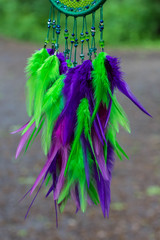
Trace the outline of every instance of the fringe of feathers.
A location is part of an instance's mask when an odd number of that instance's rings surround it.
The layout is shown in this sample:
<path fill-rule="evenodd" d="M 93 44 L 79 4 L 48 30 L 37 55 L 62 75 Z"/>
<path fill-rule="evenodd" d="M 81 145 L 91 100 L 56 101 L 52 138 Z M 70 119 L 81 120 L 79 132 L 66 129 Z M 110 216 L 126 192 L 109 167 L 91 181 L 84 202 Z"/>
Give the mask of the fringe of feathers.
<path fill-rule="evenodd" d="M 116 96 L 117 89 L 127 97 L 141 110 L 146 114 L 151 116 L 143 107 L 132 93 L 127 84 L 123 79 L 123 75 L 120 69 L 120 63 L 118 59 L 110 56 L 105 53 L 100 53 L 93 61 L 87 60 L 77 67 L 69 68 L 62 53 L 55 55 L 52 49 L 47 50 L 44 48 L 34 53 L 28 61 L 26 69 L 27 81 L 26 86 L 27 106 L 27 110 L 30 120 L 23 126 L 13 133 L 21 132 L 21 139 L 16 152 L 16 159 L 24 147 L 26 151 L 29 146 L 35 139 L 40 132 L 42 137 L 42 147 L 46 156 L 46 161 L 44 166 L 37 178 L 34 184 L 28 193 L 32 194 L 39 185 L 38 190 L 31 204 L 32 205 L 37 195 L 46 180 L 48 188 L 47 198 L 53 191 L 56 210 L 58 205 L 62 212 L 68 199 L 71 197 L 75 203 L 76 207 L 76 211 L 82 210 L 84 212 L 88 204 L 101 204 L 103 215 L 109 217 L 110 201 L 111 201 L 110 188 L 113 168 L 115 160 L 114 153 L 122 160 L 123 156 L 128 157 L 117 141 L 117 135 L 120 125 L 128 132 L 130 132 L 129 122 L 125 113 L 122 107 L 118 102 Z M 27 213 L 29 212 L 30 206 Z"/>

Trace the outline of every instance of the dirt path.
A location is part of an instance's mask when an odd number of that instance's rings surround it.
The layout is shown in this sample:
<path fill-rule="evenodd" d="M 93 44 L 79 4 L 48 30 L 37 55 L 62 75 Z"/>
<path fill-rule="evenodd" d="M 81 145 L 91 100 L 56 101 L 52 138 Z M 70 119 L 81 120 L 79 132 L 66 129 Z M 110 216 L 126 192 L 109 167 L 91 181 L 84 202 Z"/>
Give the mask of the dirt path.
<path fill-rule="evenodd" d="M 74 214 L 75 209 L 71 201 L 67 206 L 63 215 L 59 216 L 59 230 L 55 229 L 55 217 L 52 198 L 44 199 L 44 189 L 39 195 L 33 207 L 30 212 L 28 220 L 24 221 L 24 216 L 31 200 L 28 196 L 20 205 L 18 201 L 27 190 L 39 172 L 43 163 L 43 155 L 39 149 L 40 143 L 34 144 L 30 150 L 25 156 L 21 156 L 18 160 L 14 160 L 14 155 L 19 138 L 19 136 L 12 136 L 8 133 L 16 126 L 25 123 L 27 118 L 25 110 L 25 105 L 24 88 L 25 80 L 23 71 L 27 57 L 38 47 L 31 45 L 7 41 L 0 39 L 0 130 L 0 187 L 1 191 L 0 198 L 0 239 L 9 240 L 17 240 L 21 239 L 28 240 L 105 240 L 160 240 L 160 192 L 159 188 L 154 186 L 160 186 L 160 75 L 160 53 L 152 52 L 139 52 L 109 51 L 113 55 L 115 54 L 122 58 L 123 68 L 126 73 L 126 79 L 132 90 L 142 103 L 153 116 L 153 120 L 147 117 L 134 106 L 124 97 L 119 95 L 120 101 L 128 113 L 131 124 L 132 131 L 132 135 L 125 134 L 122 130 L 118 138 L 130 157 L 130 161 L 121 162 L 117 160 L 113 175 L 112 188 L 112 203 L 109 220 L 103 219 L 100 207 L 89 207 L 85 214 L 80 213 Z"/>

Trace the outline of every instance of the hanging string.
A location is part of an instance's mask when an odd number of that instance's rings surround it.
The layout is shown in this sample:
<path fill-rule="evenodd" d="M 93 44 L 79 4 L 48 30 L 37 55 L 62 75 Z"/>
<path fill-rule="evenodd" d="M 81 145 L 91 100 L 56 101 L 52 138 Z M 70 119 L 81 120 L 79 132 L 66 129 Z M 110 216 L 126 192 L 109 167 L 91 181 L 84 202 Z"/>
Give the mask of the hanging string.
<path fill-rule="evenodd" d="M 97 50 L 95 46 L 95 32 L 96 34 L 95 25 L 95 12 L 93 12 L 92 15 L 92 21 L 91 34 L 92 38 L 91 43 L 91 48 L 89 50 L 90 60 L 92 56 L 92 55 L 93 51 L 96 56 L 96 50 Z"/>
<path fill-rule="evenodd" d="M 53 20 L 52 24 L 53 32 L 52 45 L 53 50 L 55 47 L 56 42 L 55 35 L 56 26 L 55 13 L 55 9 L 53 6 Z"/>
<path fill-rule="evenodd" d="M 74 20 L 75 24 L 74 23 L 75 27 L 75 40 L 74 45 L 75 49 L 74 56 L 74 63 L 73 61 L 74 68 L 77 64 L 77 52 L 78 42 L 77 29 L 77 19 L 75 16 Z"/>
<path fill-rule="evenodd" d="M 68 35 L 69 37 L 68 28 L 68 17 L 66 14 L 65 25 L 64 35 L 65 39 L 65 52 L 64 50 L 65 59 L 68 59 L 69 58 L 69 54 L 70 50 L 68 48 Z"/>
<path fill-rule="evenodd" d="M 87 24 L 86 15 L 84 18 L 85 28 L 85 32 L 86 30 L 85 34 L 85 38 L 87 43 L 88 49 L 88 55 L 90 59 L 90 47 L 89 43 L 90 37 L 88 30 Z"/>
<path fill-rule="evenodd" d="M 103 32 L 104 28 L 103 13 L 103 6 L 101 6 L 100 11 L 100 21 L 99 25 L 100 35 L 99 45 L 101 49 L 101 51 L 104 51 L 104 45 Z"/>
<path fill-rule="evenodd" d="M 93 49 L 94 55 L 96 58 L 97 54 L 97 51 L 95 37 L 96 32 L 95 27 L 95 13 L 94 11 L 92 15 L 93 19 L 93 29 L 92 33 L 94 33 L 93 36 Z"/>
<path fill-rule="evenodd" d="M 81 53 L 80 55 L 81 61 L 82 64 L 84 60 L 85 55 L 84 57 L 83 46 L 85 38 L 84 31 L 85 20 L 85 16 L 83 16 L 83 21 L 82 28 L 82 32 L 80 33 L 81 47 Z"/>
<path fill-rule="evenodd" d="M 48 29 L 47 36 L 44 44 L 44 48 L 46 48 L 46 47 L 49 42 L 49 37 L 51 25 L 52 24 L 51 21 L 52 10 L 52 6 L 51 5 L 50 9 L 48 23 L 47 21 Z"/>
<path fill-rule="evenodd" d="M 59 36 L 61 31 L 60 20 L 60 16 L 61 14 L 59 10 L 57 13 L 57 21 L 56 30 L 57 38 L 55 46 L 56 51 L 58 51 L 59 47 Z"/>
<path fill-rule="evenodd" d="M 70 39 L 71 43 L 70 57 L 69 60 L 68 66 L 71 67 L 72 67 L 72 62 L 71 61 L 72 57 L 73 45 L 75 42 L 75 28 L 76 22 L 74 18 L 74 22 L 72 34 Z"/>

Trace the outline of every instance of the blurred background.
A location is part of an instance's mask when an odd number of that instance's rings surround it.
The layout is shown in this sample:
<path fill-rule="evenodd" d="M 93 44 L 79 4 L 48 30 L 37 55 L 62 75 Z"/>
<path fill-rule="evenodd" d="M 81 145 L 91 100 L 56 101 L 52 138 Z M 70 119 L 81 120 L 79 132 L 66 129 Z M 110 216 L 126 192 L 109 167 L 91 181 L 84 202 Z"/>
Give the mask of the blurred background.
<path fill-rule="evenodd" d="M 106 49 L 109 54 L 118 56 L 121 60 L 125 78 L 133 92 L 140 101 L 153 117 L 152 119 L 144 115 L 127 99 L 118 93 L 118 98 L 128 115 L 131 124 L 132 134 L 129 135 L 121 131 L 118 137 L 121 144 L 130 157 L 129 161 L 125 159 L 122 163 L 117 159 L 114 170 L 111 188 L 112 196 L 112 201 L 109 220 L 103 218 L 100 207 L 88 207 L 87 212 L 75 214 L 75 208 L 71 200 L 67 205 L 63 214 L 59 214 L 59 228 L 56 230 L 54 206 L 52 196 L 47 199 L 44 198 L 46 191 L 44 186 L 31 210 L 28 219 L 23 220 L 31 200 L 29 196 L 20 203 L 18 201 L 30 188 L 44 163 L 44 157 L 40 149 L 40 141 L 35 143 L 25 155 L 21 155 L 17 161 L 14 156 L 20 136 L 11 136 L 10 132 L 25 123 L 28 119 L 25 108 L 25 96 L 24 87 L 26 81 L 24 71 L 26 60 L 35 50 L 41 47 L 46 36 L 46 24 L 50 3 L 46 0 L 0 0 L 0 117 L 0 187 L 1 191 L 0 198 L 0 239 L 9 240 L 44 240 L 108 240 L 160 240 L 160 234 L 160 108 L 160 0 L 109 0 L 105 5 L 105 33 Z"/>
<path fill-rule="evenodd" d="M 107 5 L 106 3 L 104 8 L 105 28 L 105 38 L 107 43 L 111 45 L 127 44 L 131 44 L 148 45 L 152 43 L 152 45 L 160 43 L 159 36 L 160 38 L 160 4 L 159 0 L 113 0 L 115 1 L 108 0 Z M 48 17 L 50 3 L 46 0 L 12 0 L 8 1 L 4 0 L 0 0 L 0 30 L 1 34 L 18 39 L 37 42 L 37 41 L 41 43 L 46 35 L 46 21 Z"/>

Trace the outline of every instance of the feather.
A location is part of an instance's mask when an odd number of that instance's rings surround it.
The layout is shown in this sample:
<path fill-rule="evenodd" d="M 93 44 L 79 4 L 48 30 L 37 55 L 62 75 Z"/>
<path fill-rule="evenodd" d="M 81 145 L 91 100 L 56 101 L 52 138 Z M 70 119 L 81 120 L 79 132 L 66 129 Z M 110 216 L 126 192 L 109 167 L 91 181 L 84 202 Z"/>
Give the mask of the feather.
<path fill-rule="evenodd" d="M 57 200 L 61 191 L 61 190 L 63 186 L 64 180 L 65 180 L 64 177 L 64 172 L 66 167 L 68 156 L 68 152 L 67 147 L 65 147 L 62 154 L 62 161 L 60 173 L 58 179 L 54 193 L 54 200 Z"/>
<path fill-rule="evenodd" d="M 48 170 L 51 164 L 60 148 L 60 143 L 58 140 L 55 145 L 51 155 L 47 160 L 42 170 L 36 180 L 31 190 L 30 194 L 32 194 L 35 189 L 41 180 L 43 176 Z"/>
<path fill-rule="evenodd" d="M 90 179 L 89 166 L 88 159 L 87 148 L 86 141 L 84 135 L 82 135 L 81 138 L 82 146 L 84 157 L 84 163 L 85 169 L 86 179 L 88 187 L 89 188 L 90 183 Z"/>
<path fill-rule="evenodd" d="M 62 89 L 64 85 L 63 78 L 64 80 L 64 75 L 61 75 L 55 82 L 52 87 L 48 90 L 44 97 L 42 108 L 42 113 L 44 113 L 45 119 L 45 125 L 43 129 L 42 136 L 42 147 L 46 156 L 47 152 L 48 153 L 50 147 L 52 134 L 55 124 L 56 121 L 62 110 L 64 105 L 63 100 L 63 98 L 61 94 Z"/>
<path fill-rule="evenodd" d="M 42 134 L 42 148 L 46 156 L 48 152 L 50 147 L 52 134 L 55 122 L 63 108 L 63 97 L 61 94 L 62 89 L 64 85 L 63 79 L 66 77 L 62 74 L 53 84 L 44 95 L 43 101 L 42 104 L 42 113 L 40 120 L 40 124 L 36 127 L 35 128 L 35 132 L 37 129 L 37 134 L 43 127 Z M 31 125 L 35 123 L 35 118 L 33 117 L 28 123 L 28 124 L 23 127 L 22 126 L 23 133 L 22 131 L 22 136 L 27 132 Z M 28 144 L 32 140 L 33 136 L 34 135 L 32 135 L 27 145 L 26 149 L 28 148 Z M 41 119 L 43 119 L 43 122 L 41 126 L 41 123 Z"/>
<path fill-rule="evenodd" d="M 26 72 L 27 80 L 28 78 L 26 85 L 26 95 L 27 111 L 30 118 L 33 113 L 34 102 L 35 98 L 36 90 L 36 85 L 38 70 L 42 65 L 44 62 L 49 56 L 49 55 L 46 49 L 44 48 L 42 48 L 42 49 L 35 52 L 28 60 L 28 62 L 25 70 Z"/>
<path fill-rule="evenodd" d="M 47 157 L 46 161 L 41 171 L 32 187 L 28 193 L 32 194 L 40 184 L 36 197 L 45 180 L 48 187 L 46 198 L 52 192 L 55 205 L 57 220 L 57 203 L 62 212 L 70 196 L 75 203 L 77 213 L 80 209 L 84 212 L 88 204 L 93 204 L 97 205 L 100 202 L 104 217 L 109 217 L 109 213 L 111 197 L 110 187 L 115 159 L 114 158 L 114 152 L 122 161 L 123 157 L 129 158 L 117 141 L 117 134 L 121 125 L 130 134 L 130 128 L 128 119 L 126 114 L 122 107 L 118 102 L 116 96 L 116 89 L 118 89 L 129 98 L 143 111 L 148 114 L 146 111 L 129 90 L 128 85 L 123 81 L 118 60 L 109 56 L 103 52 L 98 55 L 94 61 L 86 60 L 82 64 L 72 68 L 68 68 L 63 54 L 59 53 L 55 56 L 54 49 L 47 49 L 48 56 L 35 72 L 34 87 L 32 94 L 30 106 L 30 113 L 32 112 L 30 121 L 15 132 L 22 132 L 22 136 L 16 154 L 17 158 L 26 143 L 26 150 L 32 141 L 33 142 L 39 132 L 42 130 L 42 147 Z"/>
<path fill-rule="evenodd" d="M 73 136 L 73 131 L 76 124 L 76 112 L 82 98 L 83 98 L 87 95 L 89 95 L 90 87 L 91 72 L 92 68 L 92 64 L 90 60 L 86 60 L 83 64 L 69 70 L 66 77 L 64 81 L 65 85 L 63 91 L 63 92 L 65 99 L 65 106 L 61 114 L 60 115 L 56 125 L 56 129 L 61 122 L 65 117 L 66 124 L 64 128 L 64 140 L 63 144 L 69 144 Z"/>
<path fill-rule="evenodd" d="M 95 60 L 94 58 L 93 65 L 92 78 L 92 83 L 94 91 L 94 96 L 95 104 L 94 111 L 92 115 L 92 122 L 93 122 L 98 111 L 99 106 L 101 102 L 107 105 L 108 104 L 108 100 L 107 95 L 109 91 L 110 94 L 110 83 L 107 76 L 105 67 L 104 62 L 106 55 L 106 54 L 102 52 L 102 53 L 99 54 Z"/>
<path fill-rule="evenodd" d="M 10 133 L 13 134 L 18 133 L 24 130 L 27 126 L 29 122 L 28 120 L 28 122 L 18 129 Z"/>
<path fill-rule="evenodd" d="M 85 98 L 84 97 L 81 101 L 77 110 L 77 126 L 75 130 L 75 134 L 74 139 L 71 150 L 67 164 L 65 172 L 65 174 L 72 158 L 72 156 L 77 149 L 77 146 L 79 143 L 82 132 L 84 131 L 85 138 L 89 138 L 91 127 L 90 123 L 91 119 L 89 108 L 89 104 L 87 99 Z"/>
<path fill-rule="evenodd" d="M 23 148 L 23 147 L 25 144 L 30 135 L 33 130 L 35 125 L 33 123 L 32 125 L 22 137 L 19 144 L 17 148 L 16 155 L 16 159 L 17 159 Z"/>
<path fill-rule="evenodd" d="M 119 59 L 115 58 L 116 57 L 112 57 L 108 55 L 106 57 L 105 66 L 107 71 L 108 77 L 110 81 L 116 89 L 117 87 L 119 91 L 120 91 L 126 96 L 142 111 L 146 114 L 151 117 L 151 116 L 144 108 L 141 104 L 136 98 L 131 91 L 128 85 L 123 79 L 123 74 L 120 69 L 120 63 Z"/>
<path fill-rule="evenodd" d="M 38 75 L 36 83 L 36 92 L 35 97 L 34 112 L 34 116 L 36 124 L 36 128 L 38 126 L 40 119 L 42 108 L 42 103 L 44 95 L 46 91 L 55 81 L 59 76 L 59 62 L 58 58 L 54 55 L 48 57 L 38 71 Z"/>

